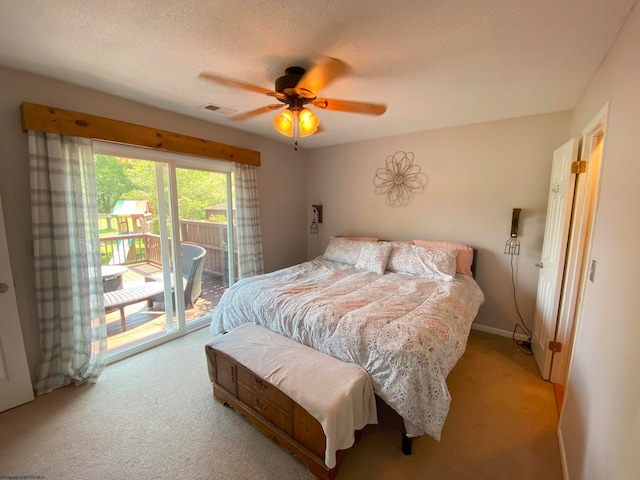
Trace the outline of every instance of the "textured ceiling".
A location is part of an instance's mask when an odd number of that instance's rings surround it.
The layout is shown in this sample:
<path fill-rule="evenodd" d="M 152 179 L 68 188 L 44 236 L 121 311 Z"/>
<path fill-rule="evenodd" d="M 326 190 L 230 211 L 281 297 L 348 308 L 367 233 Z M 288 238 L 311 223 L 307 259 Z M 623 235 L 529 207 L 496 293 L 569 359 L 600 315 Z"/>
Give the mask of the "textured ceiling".
<path fill-rule="evenodd" d="M 317 110 L 324 131 L 301 140 L 301 147 L 319 147 L 437 128 L 571 109 L 602 61 L 636 0 L 305 0 L 270 2 L 262 0 L 207 1 L 201 0 L 0 0 L 0 65 L 38 73 L 205 120 L 226 125 L 285 142 L 291 142 L 274 131 L 271 118 L 276 113 L 268 113 L 244 122 L 231 122 L 227 116 L 199 108 L 208 102 L 242 113 L 274 102 L 271 97 L 204 82 L 197 75 L 206 70 L 269 89 L 287 66 L 309 67 L 321 55 L 336 57 L 350 66 L 350 72 L 320 92 L 323 97 L 388 104 L 387 112 L 381 117 Z"/>

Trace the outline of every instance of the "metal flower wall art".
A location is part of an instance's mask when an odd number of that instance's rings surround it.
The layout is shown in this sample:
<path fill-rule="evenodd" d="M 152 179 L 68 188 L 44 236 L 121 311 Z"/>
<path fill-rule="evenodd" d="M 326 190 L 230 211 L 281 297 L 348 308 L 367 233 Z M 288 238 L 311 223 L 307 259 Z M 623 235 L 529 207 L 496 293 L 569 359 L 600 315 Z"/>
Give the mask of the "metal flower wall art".
<path fill-rule="evenodd" d="M 385 167 L 377 169 L 374 178 L 375 193 L 379 195 L 387 195 L 386 201 L 387 205 L 394 207 L 404 206 L 408 205 L 412 195 L 423 192 L 429 179 L 423 172 L 422 174 L 419 166 L 413 164 L 414 156 L 413 152 L 404 152 L 400 151 L 387 157 Z"/>

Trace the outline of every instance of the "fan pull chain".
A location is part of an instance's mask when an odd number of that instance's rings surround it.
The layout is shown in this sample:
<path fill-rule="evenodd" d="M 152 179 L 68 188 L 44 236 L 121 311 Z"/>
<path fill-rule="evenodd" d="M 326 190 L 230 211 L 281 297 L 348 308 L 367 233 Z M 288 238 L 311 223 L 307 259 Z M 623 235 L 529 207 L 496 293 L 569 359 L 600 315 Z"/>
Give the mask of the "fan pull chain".
<path fill-rule="evenodd" d="M 300 127 L 299 122 L 299 113 L 298 111 L 294 111 L 293 131 L 294 135 L 294 151 L 298 151 L 298 139 Z"/>

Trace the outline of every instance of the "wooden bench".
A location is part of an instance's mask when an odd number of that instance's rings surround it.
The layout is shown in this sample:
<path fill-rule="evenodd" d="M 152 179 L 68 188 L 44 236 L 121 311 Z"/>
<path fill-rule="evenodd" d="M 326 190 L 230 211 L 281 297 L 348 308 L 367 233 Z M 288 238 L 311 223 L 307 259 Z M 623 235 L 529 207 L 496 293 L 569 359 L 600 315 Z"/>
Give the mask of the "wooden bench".
<path fill-rule="evenodd" d="M 343 455 L 359 438 L 360 431 L 367 423 L 378 423 L 373 388 L 368 374 L 358 367 L 343 362 L 255 324 L 248 323 L 216 338 L 205 347 L 215 399 L 242 414 L 257 427 L 303 461 L 313 476 L 322 479 L 335 479 Z"/>
<path fill-rule="evenodd" d="M 150 298 L 164 293 L 164 287 L 162 283 L 146 283 L 139 286 L 133 287 L 129 287 L 104 293 L 104 305 L 106 313 L 120 309 L 120 315 L 122 331 L 126 331 L 126 322 L 124 308 L 129 305 L 141 302 L 146 300 L 149 305 L 151 303 Z"/>

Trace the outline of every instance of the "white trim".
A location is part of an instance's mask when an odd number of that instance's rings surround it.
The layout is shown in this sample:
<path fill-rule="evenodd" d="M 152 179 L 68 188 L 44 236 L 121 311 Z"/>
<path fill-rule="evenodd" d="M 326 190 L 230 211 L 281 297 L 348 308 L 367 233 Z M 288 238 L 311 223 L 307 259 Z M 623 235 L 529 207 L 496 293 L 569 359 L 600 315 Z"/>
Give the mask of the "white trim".
<path fill-rule="evenodd" d="M 213 170 L 220 173 L 227 173 L 232 172 L 234 167 L 232 162 L 206 158 L 173 152 L 168 152 L 160 150 L 97 140 L 93 139 L 93 144 L 94 154 L 107 155 L 139 159 L 162 162 L 177 166 L 188 167 L 194 169 L 200 169 Z"/>
<path fill-rule="evenodd" d="M 560 342 L 565 346 L 560 353 L 554 354 L 553 363 L 550 374 L 550 381 L 567 387 L 573 345 L 579 328 L 583 297 L 588 279 L 591 261 L 591 247 L 594 227 L 596 220 L 600 196 L 601 182 L 607 137 L 606 131 L 610 104 L 608 101 L 604 106 L 582 131 L 580 159 L 586 162 L 587 166 L 586 174 L 578 177 L 572 217 L 573 228 L 569 239 L 561 305 L 558 316 L 558 324 L 555 340 Z M 594 163 L 592 157 L 596 147 L 595 138 L 604 131 L 599 160 Z"/>
<path fill-rule="evenodd" d="M 557 433 L 561 463 L 562 475 L 564 480 L 569 480 L 569 473 L 567 465 L 566 457 L 566 453 L 561 429 L 558 429 Z"/>
<path fill-rule="evenodd" d="M 513 338 L 519 341 L 528 341 L 528 337 L 520 333 L 516 333 L 514 337 L 513 332 L 505 330 L 495 328 L 480 324 L 472 323 L 471 329 L 509 338 Z"/>
<path fill-rule="evenodd" d="M 158 337 L 151 339 L 139 344 L 137 344 L 131 347 L 127 346 L 120 350 L 108 354 L 107 362 L 107 366 L 137 354 L 181 337 L 190 332 L 176 330 L 171 333 L 160 333 Z"/>
<path fill-rule="evenodd" d="M 170 210 L 170 222 L 172 234 L 171 248 L 173 248 L 174 272 L 175 278 L 178 278 L 179 272 L 183 272 L 181 249 L 181 238 L 178 237 L 180 230 L 177 181 L 175 165 L 171 165 L 169 169 L 168 182 L 169 199 L 168 206 Z M 186 317 L 183 282 L 174 281 L 175 295 L 175 311 L 177 315 L 178 324 L 177 329 L 184 332 L 186 325 Z M 170 326 L 167 322 L 167 331 L 169 331 Z M 166 269 L 163 268 L 163 274 Z"/>
<path fill-rule="evenodd" d="M 608 118 L 610 109 L 610 101 L 607 101 L 606 103 L 600 110 L 592 119 L 582 130 L 582 136 L 591 135 L 597 131 L 601 130 L 603 125 L 606 123 L 606 119 Z"/>
<path fill-rule="evenodd" d="M 126 347 L 116 352 L 109 355 L 107 361 L 107 366 L 125 359 L 138 353 L 151 349 L 155 347 L 182 337 L 188 334 L 209 326 L 210 322 L 197 322 L 197 324 L 191 322 L 187 324 L 187 329 L 184 331 L 175 330 L 174 332 L 163 335 L 132 347 Z"/>

